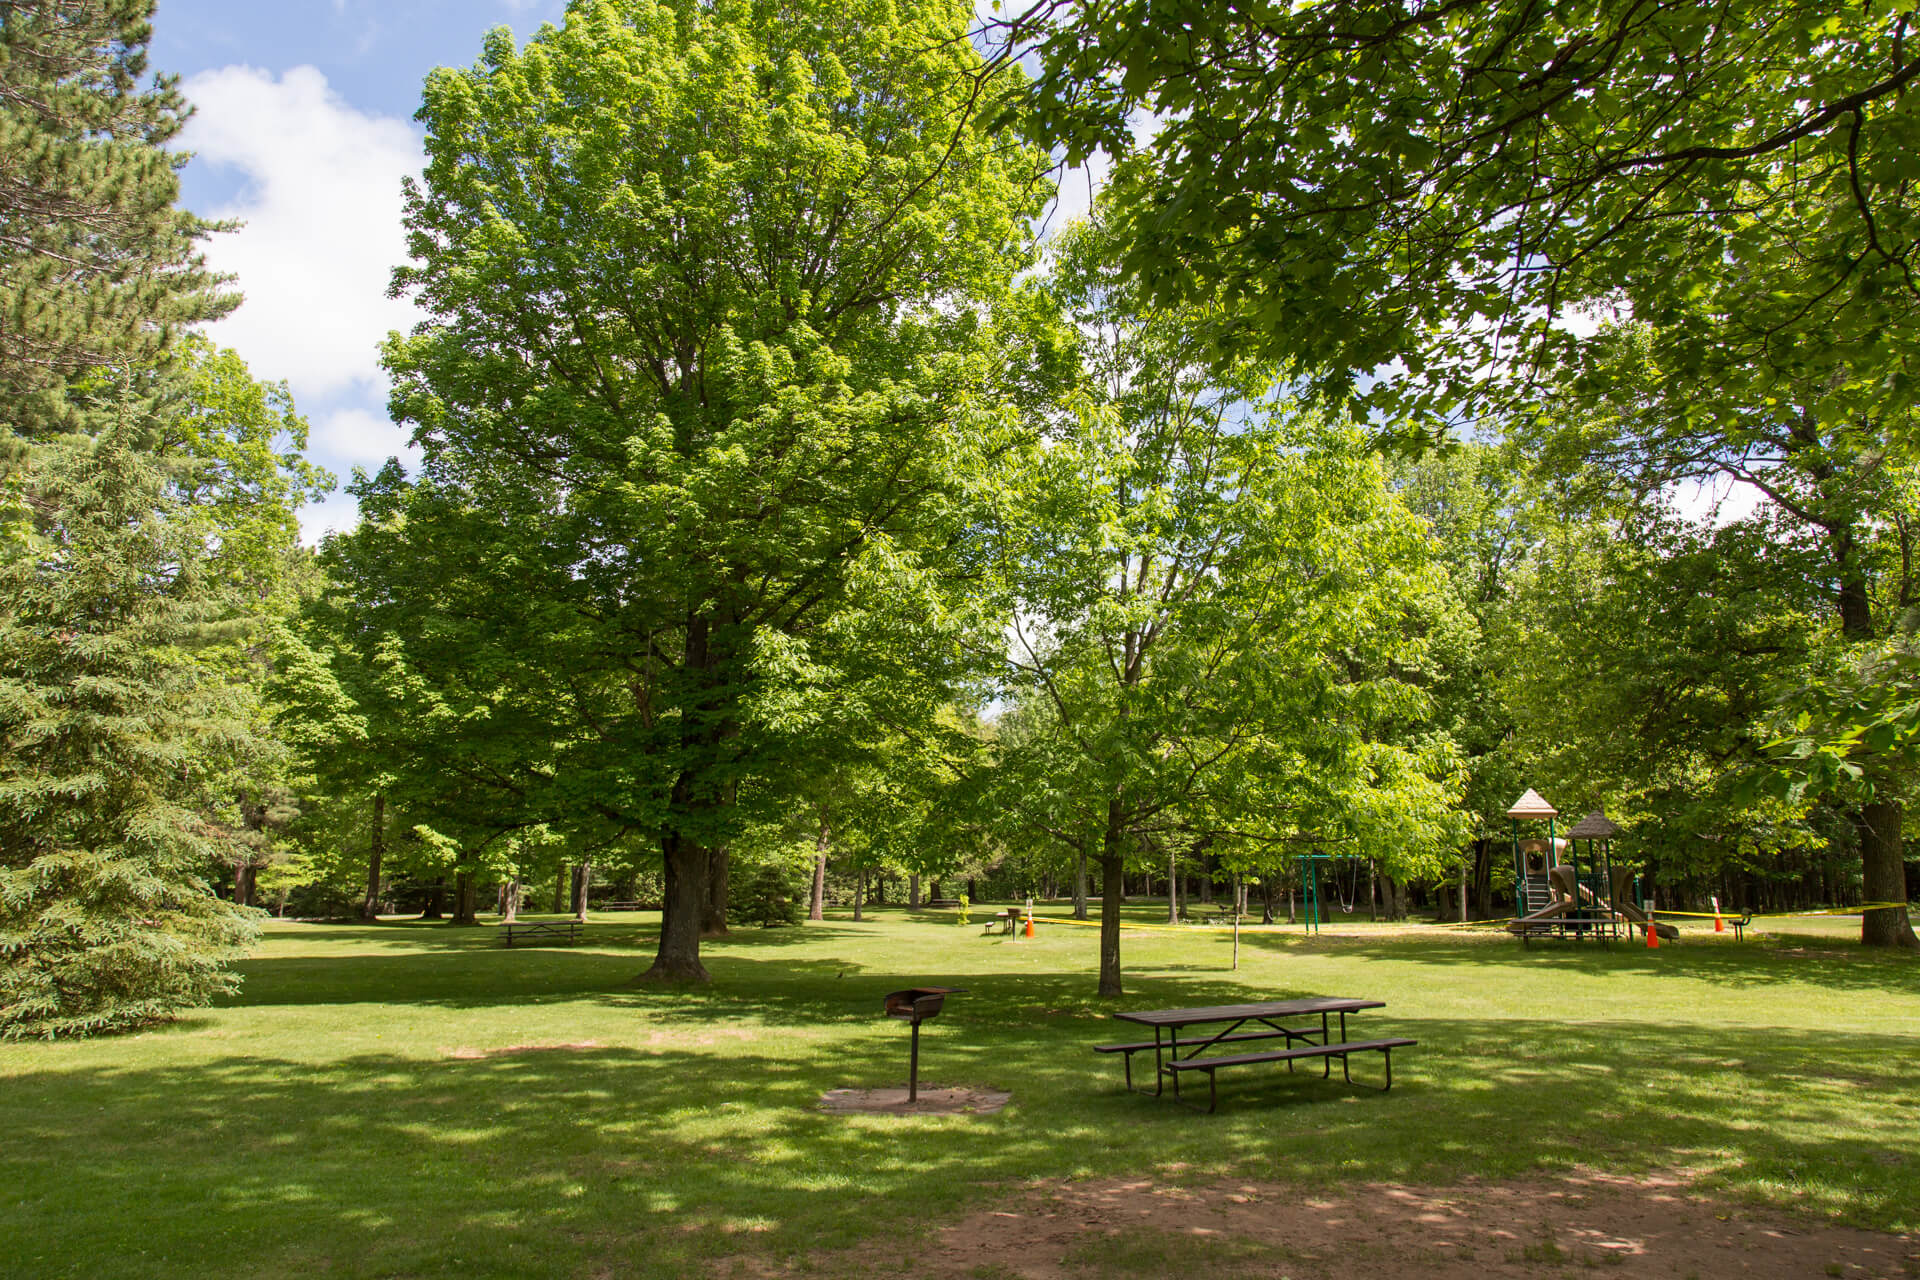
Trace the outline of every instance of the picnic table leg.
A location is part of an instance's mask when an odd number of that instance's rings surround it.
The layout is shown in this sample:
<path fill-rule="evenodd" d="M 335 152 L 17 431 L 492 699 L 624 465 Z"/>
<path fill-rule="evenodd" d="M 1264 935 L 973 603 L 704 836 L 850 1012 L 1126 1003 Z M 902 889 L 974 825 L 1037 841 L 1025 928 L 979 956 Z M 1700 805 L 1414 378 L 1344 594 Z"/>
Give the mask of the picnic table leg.
<path fill-rule="evenodd" d="M 1179 1062 L 1178 1045 L 1178 1027 L 1168 1027 L 1171 1060 Z M 1179 1074 L 1176 1070 L 1173 1074 L 1173 1095 L 1176 1100 L 1180 1100 L 1180 1081 Z"/>

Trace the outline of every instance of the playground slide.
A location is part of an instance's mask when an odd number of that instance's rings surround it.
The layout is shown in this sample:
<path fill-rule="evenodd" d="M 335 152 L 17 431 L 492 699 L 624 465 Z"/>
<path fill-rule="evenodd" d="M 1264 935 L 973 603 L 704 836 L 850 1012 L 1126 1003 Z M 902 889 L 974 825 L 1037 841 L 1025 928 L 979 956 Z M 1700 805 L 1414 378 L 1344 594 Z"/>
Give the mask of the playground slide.
<path fill-rule="evenodd" d="M 1632 903 L 1623 900 L 1614 910 L 1624 918 L 1633 923 L 1642 926 L 1653 923 L 1657 935 L 1663 940 L 1677 940 L 1679 936 L 1677 927 L 1669 924 L 1651 922 L 1644 912 Z"/>
<path fill-rule="evenodd" d="M 1554 919 L 1566 913 L 1570 908 L 1570 904 L 1564 899 L 1557 898 L 1552 903 L 1532 913 L 1510 921 L 1505 928 L 1516 933 L 1525 931 L 1529 925 L 1543 923 Z"/>

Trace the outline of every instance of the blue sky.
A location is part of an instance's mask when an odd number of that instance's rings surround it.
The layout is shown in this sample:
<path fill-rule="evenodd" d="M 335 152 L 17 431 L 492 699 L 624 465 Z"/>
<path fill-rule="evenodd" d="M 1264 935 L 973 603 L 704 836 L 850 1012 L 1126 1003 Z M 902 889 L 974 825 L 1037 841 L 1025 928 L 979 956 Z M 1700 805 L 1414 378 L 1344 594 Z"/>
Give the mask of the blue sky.
<path fill-rule="evenodd" d="M 180 143 L 196 156 L 183 175 L 182 201 L 196 212 L 245 224 L 208 246 L 213 266 L 235 274 L 248 302 L 211 331 L 216 341 L 240 351 L 257 378 L 286 381 L 312 427 L 309 455 L 345 481 L 354 466 L 376 469 L 387 457 L 415 458 L 405 434 L 386 416 L 387 383 L 377 364 L 377 345 L 391 329 L 408 329 L 421 318 L 411 306 L 384 296 L 391 269 L 404 257 L 399 184 L 421 164 L 421 132 L 412 120 L 424 76 L 437 65 L 472 65 L 488 30 L 505 24 L 522 42 L 543 23 L 563 18 L 562 0 L 159 0 L 151 58 L 154 70 L 178 75 L 197 112 Z M 303 514 L 308 539 L 353 524 L 353 499 L 338 493 Z M 1084 209 L 1092 193 L 1087 173 L 1067 174 L 1050 227 Z M 1752 496 L 1695 488 L 1681 496 L 1683 506 L 1702 515 L 1731 495 L 1733 515 L 1752 508 Z"/>
<path fill-rule="evenodd" d="M 400 181 L 420 165 L 420 131 L 412 121 L 424 76 L 436 65 L 471 65 L 488 29 L 506 24 L 523 40 L 543 22 L 561 18 L 565 0 L 159 0 L 150 54 L 154 71 L 178 74 L 197 112 L 180 145 L 196 154 L 183 176 L 182 202 L 202 215 L 240 219 L 246 226 L 208 246 L 214 266 L 236 273 L 247 304 L 212 330 L 215 340 L 239 350 L 258 378 L 287 381 L 313 429 L 310 454 L 345 479 L 352 466 L 376 467 L 390 455 L 411 456 L 404 434 L 388 420 L 375 347 L 390 329 L 408 327 L 419 317 L 410 307 L 384 298 L 386 277 L 401 256 Z M 305 514 L 309 538 L 352 523 L 352 499 L 338 496 Z"/>
<path fill-rule="evenodd" d="M 234 274 L 247 301 L 235 315 L 211 328 L 213 339 L 240 352 L 257 378 L 287 382 L 312 428 L 309 455 L 345 481 L 354 466 L 377 469 L 391 455 L 412 462 L 416 454 L 386 414 L 387 384 L 377 364 L 377 345 L 391 329 L 408 329 L 421 318 L 413 307 L 384 297 L 390 271 L 404 257 L 400 183 L 421 166 L 421 131 L 412 121 L 424 77 L 434 66 L 473 64 L 488 30 L 504 25 L 522 42 L 543 24 L 564 18 L 563 0 L 159 0 L 150 55 L 154 71 L 179 75 L 197 113 L 179 143 L 195 157 L 182 176 L 182 201 L 202 216 L 240 221 L 243 228 L 208 245 L 213 266 Z M 351 525 L 356 515 L 352 499 L 339 492 L 302 518 L 308 539 Z M 1047 227 L 1085 208 L 1093 189 L 1085 172 L 1063 181 L 1061 205 Z"/>

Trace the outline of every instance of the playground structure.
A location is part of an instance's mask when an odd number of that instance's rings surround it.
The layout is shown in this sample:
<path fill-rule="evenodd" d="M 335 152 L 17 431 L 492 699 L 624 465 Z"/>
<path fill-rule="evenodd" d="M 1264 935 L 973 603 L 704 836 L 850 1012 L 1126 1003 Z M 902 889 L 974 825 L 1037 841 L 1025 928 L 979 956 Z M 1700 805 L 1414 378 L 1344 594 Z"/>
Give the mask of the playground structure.
<path fill-rule="evenodd" d="M 1361 870 L 1366 860 L 1356 855 L 1314 853 L 1297 855 L 1302 893 L 1302 908 L 1301 923 L 1304 933 L 1317 934 L 1325 917 L 1323 906 L 1323 886 L 1331 886 L 1343 914 L 1352 914 L 1359 900 Z M 1339 878 L 1343 868 L 1348 878 L 1347 890 L 1343 892 Z"/>
<path fill-rule="evenodd" d="M 1598 809 L 1559 836 L 1554 827 L 1559 812 L 1530 788 L 1507 813 L 1512 823 L 1515 866 L 1515 916 L 1505 927 L 1526 942 L 1543 936 L 1608 941 L 1628 935 L 1630 930 L 1652 928 L 1659 939 L 1678 939 L 1676 927 L 1654 922 L 1633 869 L 1613 863 L 1611 843 L 1622 831 Z M 1547 838 L 1522 838 L 1522 824 L 1545 821 Z"/>

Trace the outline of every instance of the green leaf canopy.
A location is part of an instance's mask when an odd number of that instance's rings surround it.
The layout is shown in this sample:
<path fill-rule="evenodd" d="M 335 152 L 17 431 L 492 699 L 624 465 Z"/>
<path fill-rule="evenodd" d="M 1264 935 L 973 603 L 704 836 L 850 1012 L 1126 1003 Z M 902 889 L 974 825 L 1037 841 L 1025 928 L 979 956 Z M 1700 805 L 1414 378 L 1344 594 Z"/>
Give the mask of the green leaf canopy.
<path fill-rule="evenodd" d="M 497 31 L 474 69 L 436 72 L 425 89 L 428 168 L 407 202 L 413 264 L 395 277 L 431 313 L 429 324 L 387 346 L 396 414 L 415 425 L 426 473 L 386 523 L 423 555 L 388 559 L 391 580 L 366 587 L 373 599 L 438 598 L 456 619 L 481 619 L 462 662 L 494 666 L 501 703 L 546 720 L 553 755 L 537 767 L 554 821 L 589 818 L 658 834 L 668 877 L 658 976 L 702 979 L 697 937 L 737 819 L 737 787 L 797 766 L 788 738 L 762 732 L 752 710 L 772 670 L 840 680 L 834 623 L 854 611 L 905 619 L 899 644 L 936 664 L 946 606 L 941 568 L 966 540 L 970 493 L 1013 428 L 1007 334 L 997 318 L 1045 191 L 1037 156 L 980 124 L 1010 86 L 983 78 L 964 5 L 581 2 L 521 49 Z"/>

